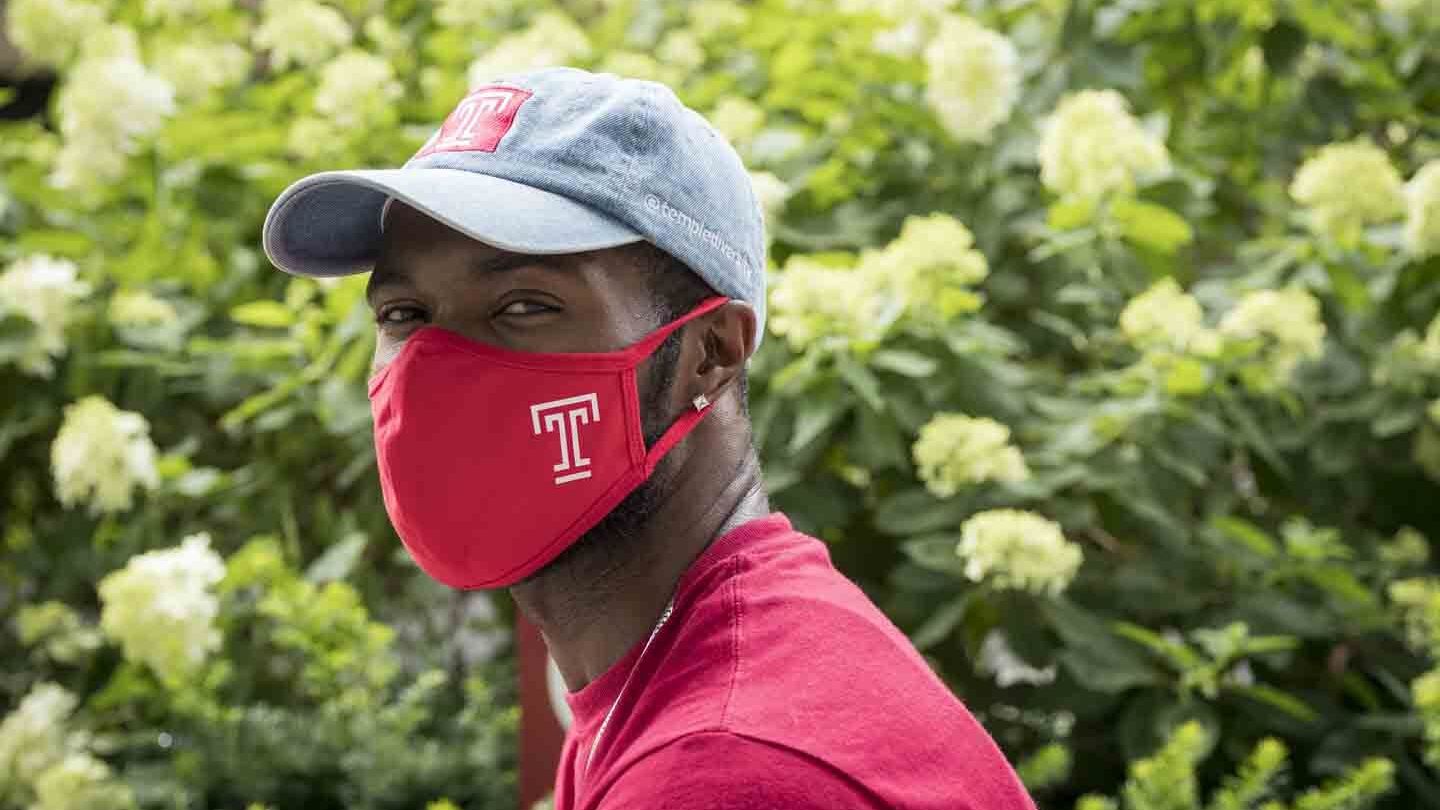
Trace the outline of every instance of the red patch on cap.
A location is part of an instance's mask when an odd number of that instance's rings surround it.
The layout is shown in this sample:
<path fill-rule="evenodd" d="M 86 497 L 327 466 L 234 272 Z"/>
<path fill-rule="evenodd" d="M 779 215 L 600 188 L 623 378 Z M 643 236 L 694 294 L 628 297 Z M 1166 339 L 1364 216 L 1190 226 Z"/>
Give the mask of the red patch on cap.
<path fill-rule="evenodd" d="M 497 85 L 479 87 L 469 93 L 448 116 L 440 128 L 413 158 L 418 158 L 443 152 L 481 151 L 494 152 L 503 136 L 510 130 L 520 106 L 532 96 L 531 92 L 522 89 Z"/>

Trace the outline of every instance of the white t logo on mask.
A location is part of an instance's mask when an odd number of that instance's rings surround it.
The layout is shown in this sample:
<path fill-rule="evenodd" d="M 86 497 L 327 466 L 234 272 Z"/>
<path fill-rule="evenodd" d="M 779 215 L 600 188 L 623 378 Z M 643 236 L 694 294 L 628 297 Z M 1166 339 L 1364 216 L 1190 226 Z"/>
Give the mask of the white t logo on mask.
<path fill-rule="evenodd" d="M 599 422 L 598 399 L 596 394 L 592 393 L 578 396 L 535 404 L 530 406 L 534 436 L 544 433 L 559 433 L 561 461 L 553 466 L 553 471 L 559 473 L 554 480 L 554 484 L 559 485 L 591 477 L 592 472 L 589 468 L 591 460 L 583 455 L 580 443 L 579 426 Z"/>

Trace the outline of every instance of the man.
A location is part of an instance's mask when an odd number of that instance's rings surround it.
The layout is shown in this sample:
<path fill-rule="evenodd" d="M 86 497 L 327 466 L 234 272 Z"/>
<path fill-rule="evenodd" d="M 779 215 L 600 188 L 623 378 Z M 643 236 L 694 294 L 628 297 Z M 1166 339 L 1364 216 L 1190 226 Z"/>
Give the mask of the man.
<path fill-rule="evenodd" d="M 765 242 L 760 209 L 738 156 L 717 132 L 660 84 L 559 67 L 509 76 L 473 90 L 402 170 L 327 172 L 298 181 L 276 201 L 265 224 L 265 250 L 283 271 L 324 277 L 373 269 L 367 292 L 379 329 L 371 398 L 386 509 L 407 549 L 427 573 L 453 588 L 509 588 L 521 610 L 538 625 L 567 685 L 574 717 L 557 777 L 555 806 L 561 810 L 727 808 L 884 808 L 1006 810 L 1034 807 L 993 742 L 891 623 L 831 565 L 825 546 L 769 511 L 744 400 L 746 362 L 761 340 L 765 308 Z"/>

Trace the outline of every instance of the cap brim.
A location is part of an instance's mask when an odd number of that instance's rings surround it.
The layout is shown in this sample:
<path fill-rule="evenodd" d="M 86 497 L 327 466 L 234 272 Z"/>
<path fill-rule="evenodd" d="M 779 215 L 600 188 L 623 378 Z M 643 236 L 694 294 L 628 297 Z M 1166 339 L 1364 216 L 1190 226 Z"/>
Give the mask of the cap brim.
<path fill-rule="evenodd" d="M 300 276 L 340 276 L 369 270 L 378 256 L 382 230 L 381 214 L 388 199 L 397 199 L 471 238 L 514 253 L 555 254 L 597 250 L 641 241 L 643 236 L 625 224 L 597 210 L 551 192 L 492 176 L 452 168 L 335 171 L 315 174 L 295 182 L 276 199 L 267 215 L 263 232 L 264 249 L 277 268 Z"/>

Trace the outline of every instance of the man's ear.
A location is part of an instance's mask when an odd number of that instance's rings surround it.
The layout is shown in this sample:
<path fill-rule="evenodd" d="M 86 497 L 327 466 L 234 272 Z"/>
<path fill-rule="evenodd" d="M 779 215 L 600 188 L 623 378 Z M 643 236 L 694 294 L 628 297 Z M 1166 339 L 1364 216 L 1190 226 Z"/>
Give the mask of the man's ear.
<path fill-rule="evenodd" d="M 712 401 L 743 372 L 756 340 L 757 320 L 755 310 L 746 302 L 730 301 L 699 319 L 696 324 L 701 340 L 702 355 L 693 382 L 695 389 L 689 397 L 701 395 Z"/>

